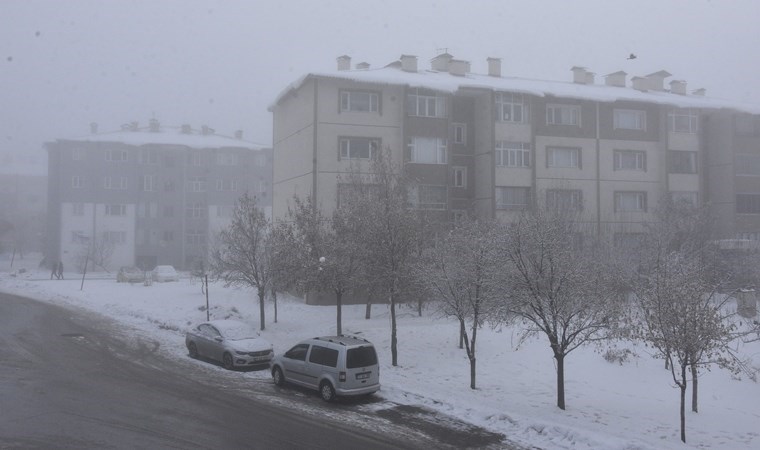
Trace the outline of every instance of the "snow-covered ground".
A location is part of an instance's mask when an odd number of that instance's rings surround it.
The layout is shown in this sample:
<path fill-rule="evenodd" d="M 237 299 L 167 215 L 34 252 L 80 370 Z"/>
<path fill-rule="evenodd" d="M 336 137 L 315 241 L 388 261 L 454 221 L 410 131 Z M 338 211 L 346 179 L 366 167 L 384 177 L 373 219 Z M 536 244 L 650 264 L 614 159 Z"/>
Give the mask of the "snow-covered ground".
<path fill-rule="evenodd" d="M 679 393 L 661 360 L 653 360 L 641 346 L 634 349 L 639 354 L 624 365 L 608 363 L 595 348 L 580 348 L 566 359 L 566 412 L 556 408 L 554 363 L 547 343 L 539 337 L 516 348 L 518 330 L 509 328 L 498 330 L 482 329 L 478 336 L 477 390 L 469 389 L 469 366 L 465 351 L 458 348 L 458 325 L 427 310 L 422 318 L 414 310 L 401 307 L 398 313 L 399 366 L 391 366 L 389 309 L 384 305 L 373 305 L 371 320 L 364 320 L 364 306 L 343 307 L 343 333 L 362 335 L 376 344 L 381 362 L 381 397 L 400 403 L 423 405 L 504 434 L 516 442 L 545 449 L 760 449 L 760 384 L 744 379 L 736 379 L 728 372 L 716 369 L 700 377 L 700 413 L 687 413 L 687 446 L 679 441 Z M 67 272 L 65 281 L 49 280 L 50 272 L 41 270 L 28 258 L 14 263 L 14 271 L 25 266 L 26 273 L 12 274 L 7 260 L 0 259 L 0 291 L 20 294 L 55 304 L 82 307 L 113 318 L 159 341 L 169 357 L 188 358 L 183 335 L 188 328 L 206 319 L 205 299 L 199 282 L 183 277 L 179 282 L 150 285 L 116 283 L 114 278 L 87 279 L 80 291 L 81 275 Z M 276 352 L 283 352 L 301 338 L 335 333 L 335 306 L 306 306 L 300 299 L 280 297 L 277 323 L 273 322 L 273 304 L 267 304 L 267 326 L 262 335 L 273 343 Z M 210 285 L 211 318 L 237 317 L 258 326 L 259 316 L 254 292 Z M 750 344 L 740 350 L 760 363 L 760 344 Z M 267 379 L 268 371 L 240 373 L 244 376 Z"/>

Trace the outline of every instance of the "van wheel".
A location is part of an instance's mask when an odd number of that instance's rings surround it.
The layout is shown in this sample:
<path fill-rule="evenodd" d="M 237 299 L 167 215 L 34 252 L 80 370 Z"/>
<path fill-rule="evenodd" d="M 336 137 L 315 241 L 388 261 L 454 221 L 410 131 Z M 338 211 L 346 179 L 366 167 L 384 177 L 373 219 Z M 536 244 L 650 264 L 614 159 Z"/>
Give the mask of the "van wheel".
<path fill-rule="evenodd" d="M 281 370 L 278 366 L 275 366 L 272 370 L 272 377 L 275 385 L 279 386 L 283 386 L 285 382 L 285 380 L 283 374 Z"/>
<path fill-rule="evenodd" d="M 228 353 L 224 353 L 223 358 L 223 364 L 224 368 L 228 370 L 232 370 L 234 369 L 234 365 L 232 356 Z"/>
<path fill-rule="evenodd" d="M 331 383 L 327 381 L 323 381 L 320 385 L 320 393 L 323 400 L 327 402 L 332 402 L 335 397 L 335 391 Z"/>

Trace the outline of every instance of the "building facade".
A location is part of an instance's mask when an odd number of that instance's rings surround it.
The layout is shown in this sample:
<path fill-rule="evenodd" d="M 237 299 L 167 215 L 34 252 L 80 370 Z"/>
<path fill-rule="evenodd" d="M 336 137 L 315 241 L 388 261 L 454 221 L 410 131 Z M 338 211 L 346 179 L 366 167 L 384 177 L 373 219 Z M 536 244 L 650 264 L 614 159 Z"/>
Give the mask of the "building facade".
<path fill-rule="evenodd" d="M 218 135 L 206 125 L 197 131 L 188 125 L 177 128 L 163 128 L 153 119 L 147 127 L 141 128 L 134 122 L 113 133 L 95 133 L 78 139 L 61 139 L 46 144 L 48 155 L 48 213 L 46 257 L 48 261 L 62 261 L 66 267 L 74 268 L 81 264 L 81 255 L 92 247 L 109 249 L 111 269 L 131 264 L 148 271 L 161 263 L 190 271 L 205 262 L 215 234 L 229 223 L 236 201 L 245 192 L 257 197 L 258 203 L 271 217 L 271 150 L 243 140 L 239 131 L 235 138 Z"/>
<path fill-rule="evenodd" d="M 18 257 L 30 252 L 42 252 L 45 240 L 45 225 L 47 187 L 46 166 L 40 162 L 38 155 L 28 156 L 8 153 L 0 155 L 0 253 L 7 252 L 11 254 L 15 251 Z"/>
<path fill-rule="evenodd" d="M 625 72 L 610 73 L 602 83 L 595 83 L 594 74 L 581 67 L 572 67 L 572 81 L 560 82 L 529 80 L 501 76 L 501 60 L 488 58 L 488 75 L 471 74 L 470 64 L 445 53 L 432 59 L 429 69 L 419 69 L 416 56 L 405 55 L 383 68 L 371 70 L 365 62 L 350 70 L 350 57 L 339 57 L 336 72 L 308 74 L 282 92 L 270 108 L 274 117 L 273 216 L 284 219 L 294 196 L 313 195 L 319 207 L 328 214 L 339 202 L 341 185 L 349 170 L 366 170 L 378 149 L 390 149 L 393 158 L 417 183 L 409 198 L 416 207 L 438 212 L 441 220 L 454 221 L 464 216 L 508 219 L 527 207 L 568 207 L 578 209 L 593 230 L 611 232 L 619 240 L 634 239 L 664 196 L 709 205 L 720 218 L 720 237 L 760 237 L 760 105 L 744 105 L 706 97 L 702 89 L 688 95 L 684 81 L 676 80 L 664 83 L 672 75 L 663 70 L 627 81 Z"/>

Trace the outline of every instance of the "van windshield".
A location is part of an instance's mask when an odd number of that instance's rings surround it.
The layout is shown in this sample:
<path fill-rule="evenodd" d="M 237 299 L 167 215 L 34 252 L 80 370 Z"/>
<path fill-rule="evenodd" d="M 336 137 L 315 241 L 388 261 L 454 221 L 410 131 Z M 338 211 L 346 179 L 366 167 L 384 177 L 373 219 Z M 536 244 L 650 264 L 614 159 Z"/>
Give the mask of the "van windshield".
<path fill-rule="evenodd" d="M 377 358 L 374 346 L 363 346 L 361 347 L 352 348 L 347 351 L 347 358 L 346 365 L 347 369 L 371 366 L 377 364 Z"/>

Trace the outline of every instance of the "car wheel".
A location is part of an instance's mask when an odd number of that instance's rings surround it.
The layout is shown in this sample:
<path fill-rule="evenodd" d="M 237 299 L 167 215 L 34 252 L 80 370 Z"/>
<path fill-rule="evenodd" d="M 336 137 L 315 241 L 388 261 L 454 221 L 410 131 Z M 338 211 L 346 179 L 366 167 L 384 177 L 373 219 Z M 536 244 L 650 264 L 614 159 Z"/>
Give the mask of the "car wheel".
<path fill-rule="evenodd" d="M 320 394 L 323 400 L 327 402 L 332 402 L 335 397 L 335 391 L 331 383 L 327 381 L 323 381 L 320 385 Z"/>
<path fill-rule="evenodd" d="M 194 359 L 197 359 L 199 355 L 198 353 L 196 344 L 194 342 L 190 342 L 188 345 L 189 356 Z"/>
<path fill-rule="evenodd" d="M 233 359 L 230 353 L 224 353 L 223 358 L 223 364 L 224 368 L 230 370 L 234 369 L 234 366 Z"/>
<path fill-rule="evenodd" d="M 283 386 L 285 382 L 285 379 L 283 375 L 282 371 L 279 367 L 275 366 L 272 370 L 272 377 L 275 384 L 275 385 L 279 386 Z"/>

